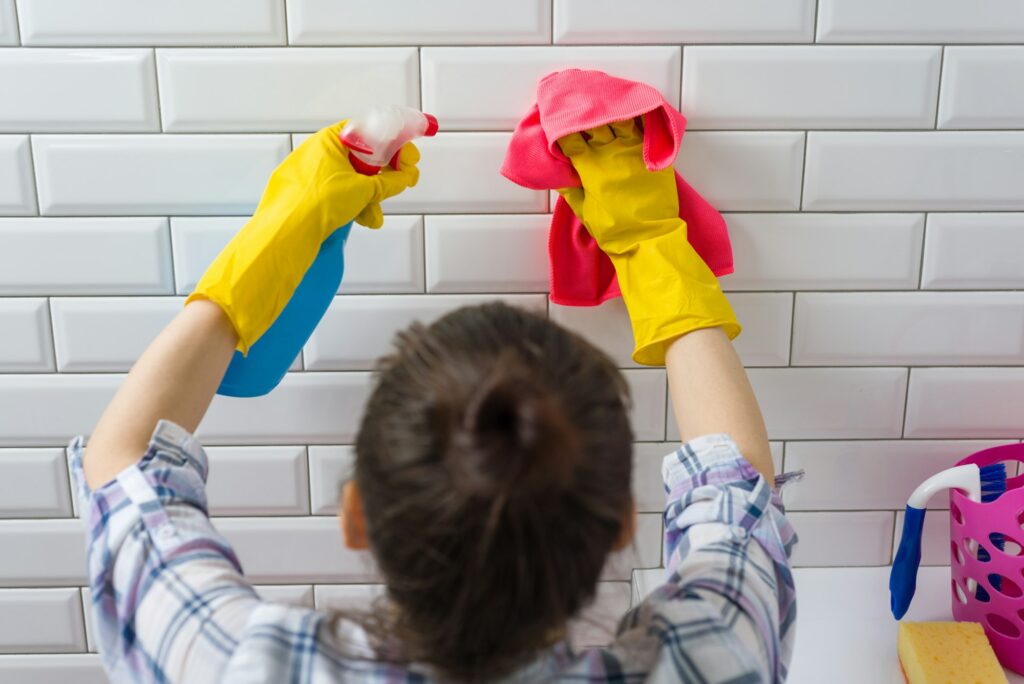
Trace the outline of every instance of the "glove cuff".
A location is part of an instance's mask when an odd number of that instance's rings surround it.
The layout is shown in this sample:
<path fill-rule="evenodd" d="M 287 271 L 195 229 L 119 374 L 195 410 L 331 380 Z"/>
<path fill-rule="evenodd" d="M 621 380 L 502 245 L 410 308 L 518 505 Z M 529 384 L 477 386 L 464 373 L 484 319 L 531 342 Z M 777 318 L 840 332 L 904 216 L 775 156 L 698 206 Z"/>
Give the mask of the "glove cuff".
<path fill-rule="evenodd" d="M 689 244 L 682 231 L 641 242 L 628 254 L 610 256 L 617 274 L 621 292 L 631 319 L 635 343 L 633 360 L 642 365 L 655 366 L 664 365 L 667 343 L 694 330 L 721 326 L 730 339 L 734 339 L 742 329 L 715 276 Z"/>

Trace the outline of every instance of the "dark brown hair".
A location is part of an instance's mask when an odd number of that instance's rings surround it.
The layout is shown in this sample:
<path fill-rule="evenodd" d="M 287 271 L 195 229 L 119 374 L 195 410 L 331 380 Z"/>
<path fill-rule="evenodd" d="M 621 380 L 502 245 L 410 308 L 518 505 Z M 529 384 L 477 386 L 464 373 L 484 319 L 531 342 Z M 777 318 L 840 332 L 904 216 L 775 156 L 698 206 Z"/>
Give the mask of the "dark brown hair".
<path fill-rule="evenodd" d="M 365 412 L 357 440 L 355 478 L 362 498 L 370 546 L 384 577 L 393 610 L 387 612 L 392 656 L 433 666 L 447 677 L 474 682 L 508 672 L 563 635 L 567 621 L 593 598 L 605 560 L 621 536 L 631 510 L 631 431 L 627 415 L 628 393 L 624 380 L 608 357 L 576 335 L 538 315 L 497 303 L 459 309 L 427 327 L 416 325 L 397 337 L 397 352 L 381 361 L 380 375 Z"/>

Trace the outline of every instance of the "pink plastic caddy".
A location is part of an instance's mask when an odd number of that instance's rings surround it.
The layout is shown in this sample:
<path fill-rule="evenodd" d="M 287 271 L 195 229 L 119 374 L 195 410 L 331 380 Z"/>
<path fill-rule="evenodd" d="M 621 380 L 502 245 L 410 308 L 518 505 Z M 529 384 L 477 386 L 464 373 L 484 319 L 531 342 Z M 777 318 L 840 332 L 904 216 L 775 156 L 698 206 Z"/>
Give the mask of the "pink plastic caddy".
<path fill-rule="evenodd" d="M 950 518 L 952 593 L 952 614 L 957 621 L 971 621 L 981 623 L 1001 664 L 1018 673 L 1024 675 L 1024 549 L 1024 475 L 1008 479 L 1006 492 L 994 501 L 987 503 L 975 503 L 956 489 L 950 490 Z M 980 451 L 960 461 L 958 465 L 973 463 L 981 467 L 1006 461 L 1009 474 L 1016 471 L 1015 462 L 1024 462 L 1024 444 L 1009 444 Z"/>

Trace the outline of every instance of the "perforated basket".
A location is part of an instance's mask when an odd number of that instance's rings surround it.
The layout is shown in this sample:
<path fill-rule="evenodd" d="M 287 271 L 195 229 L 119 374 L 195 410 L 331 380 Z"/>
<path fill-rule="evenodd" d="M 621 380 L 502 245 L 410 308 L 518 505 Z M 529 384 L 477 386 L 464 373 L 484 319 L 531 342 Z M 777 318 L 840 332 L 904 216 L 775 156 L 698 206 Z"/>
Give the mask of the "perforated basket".
<path fill-rule="evenodd" d="M 950 490 L 950 519 L 952 590 L 952 612 L 955 620 L 981 622 L 1001 664 L 1024 675 L 1024 527 L 1024 475 L 1008 479 L 1007 491 L 993 502 L 976 504 L 957 490 Z M 1016 472 L 1015 462 L 1024 462 L 1024 445 L 1013 444 L 982 450 L 960 461 L 958 465 L 973 463 L 982 466 L 1008 461 L 1008 474 Z"/>

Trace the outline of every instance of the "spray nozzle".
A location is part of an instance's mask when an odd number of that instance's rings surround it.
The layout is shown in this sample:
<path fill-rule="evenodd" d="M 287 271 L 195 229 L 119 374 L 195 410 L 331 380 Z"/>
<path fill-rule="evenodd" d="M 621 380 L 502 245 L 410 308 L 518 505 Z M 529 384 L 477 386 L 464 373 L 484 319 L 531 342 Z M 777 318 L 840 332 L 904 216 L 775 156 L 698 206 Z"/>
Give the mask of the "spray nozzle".
<path fill-rule="evenodd" d="M 398 169 L 398 157 L 401 147 L 406 143 L 418 137 L 431 137 L 437 133 L 438 123 L 435 117 L 412 108 L 397 105 L 373 106 L 358 117 L 354 117 L 347 122 L 340 133 L 340 140 L 349 149 L 349 159 L 357 171 L 366 175 L 375 175 L 386 163 Z"/>

